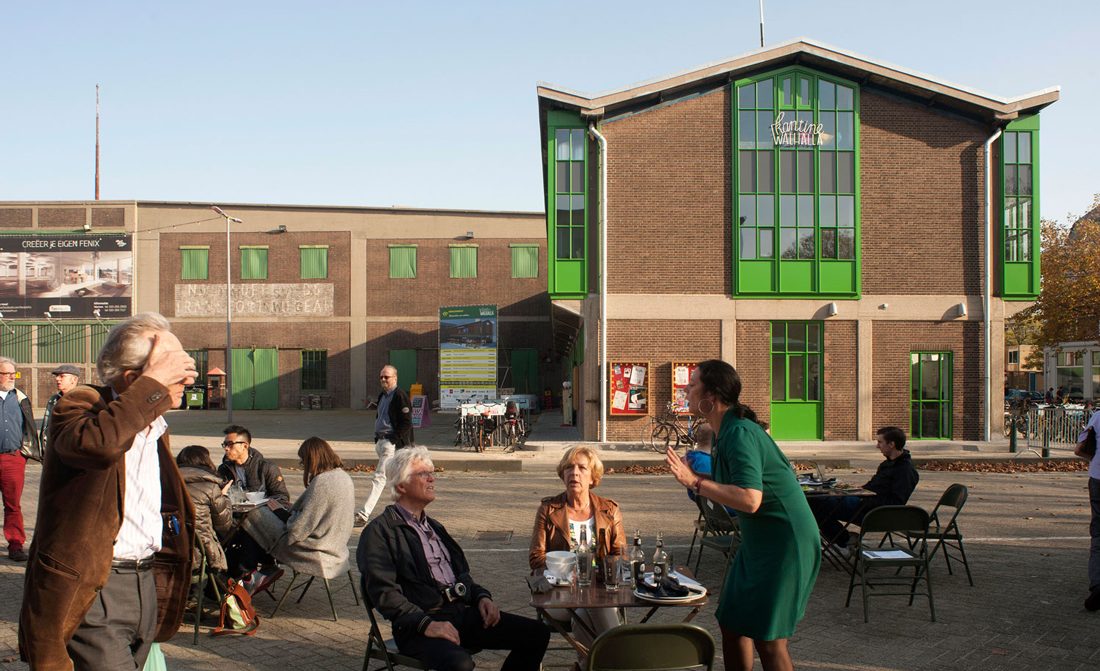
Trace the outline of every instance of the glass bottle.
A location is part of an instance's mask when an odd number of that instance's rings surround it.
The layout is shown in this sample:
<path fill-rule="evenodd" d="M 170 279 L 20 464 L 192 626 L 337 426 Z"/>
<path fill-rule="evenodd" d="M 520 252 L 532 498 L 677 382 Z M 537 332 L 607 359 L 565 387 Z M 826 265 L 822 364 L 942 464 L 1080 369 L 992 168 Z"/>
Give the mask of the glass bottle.
<path fill-rule="evenodd" d="M 587 526 L 581 526 L 579 534 L 579 541 L 577 549 L 578 577 L 578 586 L 584 587 L 591 584 L 593 557 L 592 551 L 587 538 Z"/>
<path fill-rule="evenodd" d="M 654 583 L 659 586 L 668 573 L 668 557 L 664 550 L 661 531 L 657 533 L 656 547 L 652 563 Z"/>
<path fill-rule="evenodd" d="M 629 557 L 631 574 L 630 578 L 632 585 L 636 587 L 643 584 L 643 575 L 645 572 L 645 557 L 641 542 L 640 531 L 636 530 L 634 535 L 633 544 Z"/>

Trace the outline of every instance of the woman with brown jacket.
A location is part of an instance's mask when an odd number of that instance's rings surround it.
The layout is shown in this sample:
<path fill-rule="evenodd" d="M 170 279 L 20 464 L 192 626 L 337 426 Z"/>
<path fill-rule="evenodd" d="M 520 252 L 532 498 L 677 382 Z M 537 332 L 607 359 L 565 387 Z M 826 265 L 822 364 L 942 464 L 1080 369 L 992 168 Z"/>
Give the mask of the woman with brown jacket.
<path fill-rule="evenodd" d="M 218 475 L 207 448 L 197 445 L 184 447 L 177 456 L 176 460 L 195 509 L 195 531 L 200 540 L 210 568 L 219 572 L 225 572 L 228 568 L 225 553 L 219 539 L 229 538 L 235 526 L 230 501 L 226 493 L 228 485 Z M 198 556 L 194 566 L 198 566 Z"/>

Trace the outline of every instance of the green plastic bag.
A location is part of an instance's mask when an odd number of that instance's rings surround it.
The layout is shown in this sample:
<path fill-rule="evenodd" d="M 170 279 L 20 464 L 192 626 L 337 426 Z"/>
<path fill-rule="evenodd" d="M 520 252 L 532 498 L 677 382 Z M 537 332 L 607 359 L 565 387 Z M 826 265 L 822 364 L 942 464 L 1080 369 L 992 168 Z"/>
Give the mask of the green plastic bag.
<path fill-rule="evenodd" d="M 167 671 L 167 666 L 165 657 L 158 643 L 154 642 L 152 645 L 144 666 L 142 671 Z"/>

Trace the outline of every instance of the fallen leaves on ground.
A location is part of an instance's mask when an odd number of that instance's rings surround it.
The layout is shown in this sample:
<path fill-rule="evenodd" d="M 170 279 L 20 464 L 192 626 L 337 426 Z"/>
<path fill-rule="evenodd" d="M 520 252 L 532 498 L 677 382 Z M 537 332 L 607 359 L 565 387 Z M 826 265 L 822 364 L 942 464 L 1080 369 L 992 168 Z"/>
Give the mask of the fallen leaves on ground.
<path fill-rule="evenodd" d="M 670 471 L 667 465 L 662 463 L 657 465 L 646 465 L 634 464 L 624 467 L 619 468 L 609 467 L 604 471 L 608 474 L 628 474 L 639 475 L 662 474 L 669 473 Z"/>
<path fill-rule="evenodd" d="M 930 461 L 918 465 L 918 469 L 932 471 L 947 471 L 993 473 L 1063 472 L 1076 472 L 1088 470 L 1088 463 L 1083 460 L 1037 460 L 955 461 Z"/>

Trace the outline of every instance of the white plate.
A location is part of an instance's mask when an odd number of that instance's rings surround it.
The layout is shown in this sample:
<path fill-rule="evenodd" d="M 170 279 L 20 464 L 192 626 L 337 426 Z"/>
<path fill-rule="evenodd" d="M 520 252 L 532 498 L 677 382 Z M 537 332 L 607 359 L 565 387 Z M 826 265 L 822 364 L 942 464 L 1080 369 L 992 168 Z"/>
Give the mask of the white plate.
<path fill-rule="evenodd" d="M 695 591 L 701 590 L 704 595 L 706 593 L 706 589 L 701 583 L 678 572 L 674 571 L 671 574 L 682 586 Z M 643 573 L 643 579 L 646 584 L 651 586 L 655 586 L 652 572 Z"/>
<path fill-rule="evenodd" d="M 544 577 L 552 586 L 559 587 L 567 587 L 571 585 L 571 580 L 559 578 L 549 572 L 548 570 L 544 570 Z"/>
<path fill-rule="evenodd" d="M 684 585 L 691 592 L 687 595 L 682 597 L 660 597 L 635 589 L 633 594 L 641 600 L 656 603 L 681 603 L 693 601 L 706 595 L 706 589 L 701 586 L 697 587 Z"/>

